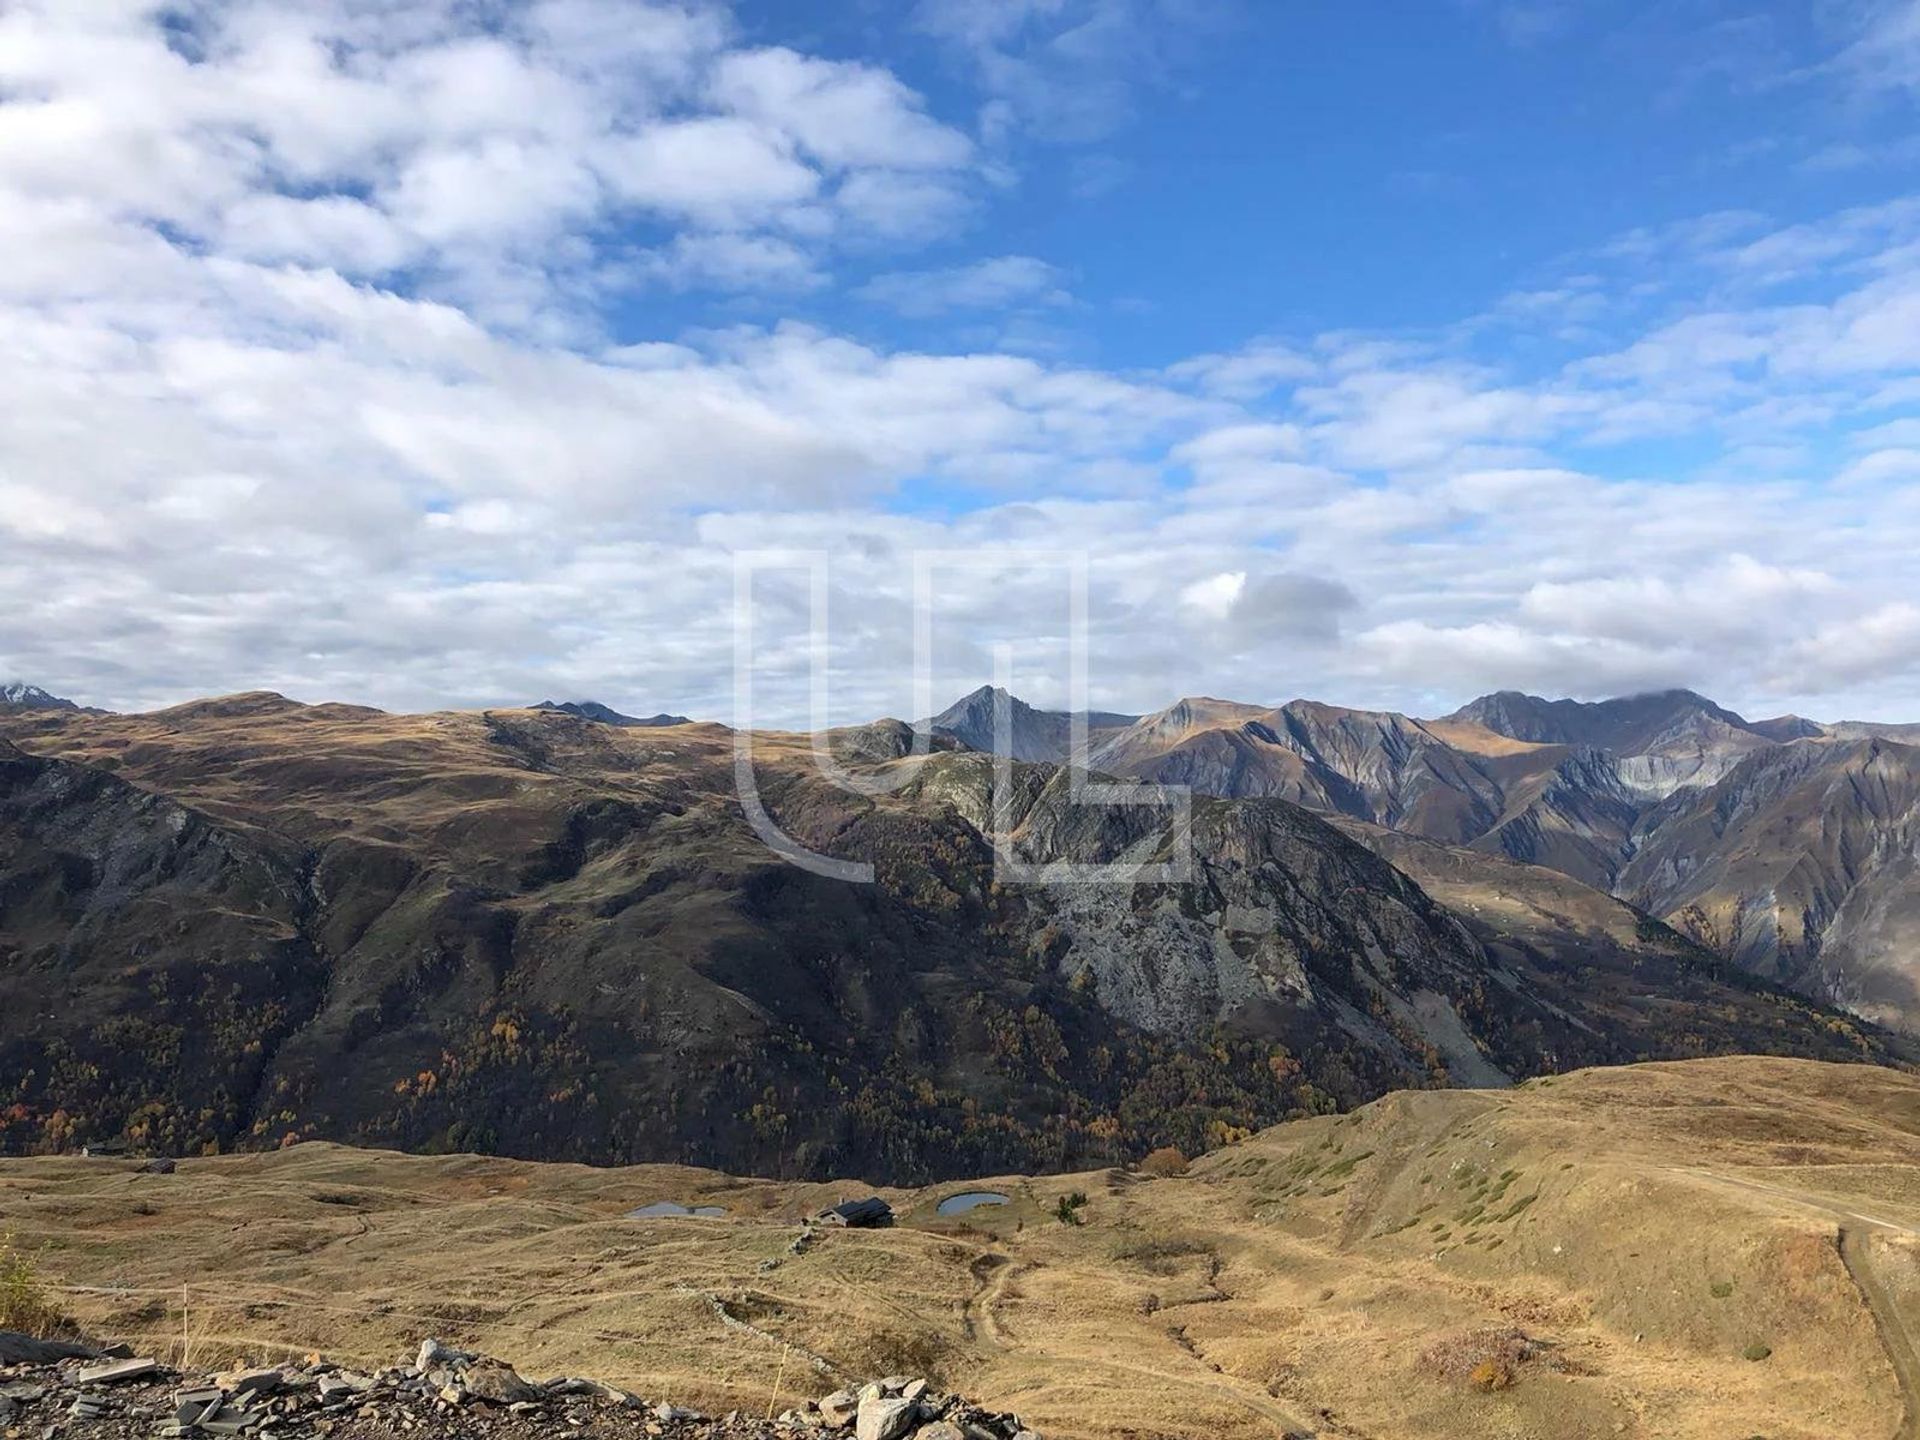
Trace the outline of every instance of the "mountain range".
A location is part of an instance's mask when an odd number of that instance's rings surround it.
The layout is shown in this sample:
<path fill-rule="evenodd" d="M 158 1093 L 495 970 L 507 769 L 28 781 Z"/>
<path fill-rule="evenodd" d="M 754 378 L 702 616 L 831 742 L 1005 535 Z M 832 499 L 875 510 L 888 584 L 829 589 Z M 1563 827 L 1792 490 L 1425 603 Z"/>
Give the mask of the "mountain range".
<path fill-rule="evenodd" d="M 1884 736 L 1769 738 L 1680 696 L 1545 717 L 1582 741 L 1521 739 L 1518 702 L 1431 722 L 1300 704 L 1269 710 L 1196 700 L 1149 717 L 1090 716 L 1094 763 L 1123 775 L 1184 780 L 1203 792 L 1184 832 L 1158 807 L 1083 805 L 1057 758 L 1017 760 L 1003 796 L 977 730 L 948 730 L 917 760 L 910 726 L 891 720 L 829 733 L 833 753 L 877 792 L 849 794 L 820 775 L 807 734 L 756 735 L 759 794 L 773 820 L 806 848 L 873 865 L 876 884 L 853 884 L 785 864 L 752 831 L 736 796 L 732 731 L 713 724 L 621 725 L 555 706 L 401 716 L 256 692 L 129 716 L 11 705 L 0 716 L 0 1148 L 55 1148 L 120 1136 L 187 1151 L 330 1138 L 416 1150 L 477 1149 L 552 1159 L 685 1161 L 765 1174 L 909 1179 L 1106 1164 L 1170 1144 L 1196 1153 L 1261 1123 L 1347 1107 L 1399 1086 L 1488 1085 L 1584 1065 L 1748 1051 L 1907 1064 L 1920 1043 L 1836 1009 L 1907 975 L 1895 951 L 1845 971 L 1848 994 L 1818 966 L 1751 975 L 1719 898 L 1789 852 L 1780 817 L 1812 804 L 1833 817 L 1830 845 L 1795 862 L 1848 880 L 1823 895 L 1823 956 L 1902 932 L 1900 869 L 1890 844 L 1910 803 L 1894 772 L 1912 752 Z M 1012 817 L 1008 845 L 1027 863 L 1151 864 L 1191 837 L 1190 884 L 1023 885 L 997 879 L 991 830 L 997 805 Z M 1753 768 L 1749 842 L 1735 846 L 1711 799 Z M 1010 705 L 1031 756 L 1072 730 L 1063 717 Z M 1674 740 L 1700 710 L 1707 733 L 1750 751 L 1728 766 Z M 1849 785 L 1833 757 L 1867 751 L 1875 785 Z M 1655 911 L 1631 887 L 1669 886 L 1681 903 Z"/>
<path fill-rule="evenodd" d="M 563 712 L 581 718 L 624 727 L 651 727 L 690 724 L 689 717 L 662 712 L 648 717 L 629 716 L 601 703 L 590 701 L 556 702 L 548 700 L 540 702 L 531 708 L 538 710 Z"/>
<path fill-rule="evenodd" d="M 1920 831 L 1920 726 L 1814 722 L 1791 715 L 1752 722 L 1691 691 L 1677 690 L 1593 703 L 1497 692 L 1432 721 L 1298 700 L 1275 708 L 1199 697 L 1093 733 L 1086 762 L 1095 770 L 1226 798 L 1273 797 L 1388 831 L 1545 866 L 1632 904 L 1746 970 L 1892 1025 L 1920 1025 L 1920 890 L 1915 883 Z M 1016 708 L 1016 731 L 1031 759 L 1064 762 L 1064 742 L 1047 749 L 1040 741 L 1065 726 L 1066 716 Z M 982 690 L 948 713 L 991 711 L 991 693 Z M 991 749 L 992 739 L 959 730 L 960 739 Z"/>

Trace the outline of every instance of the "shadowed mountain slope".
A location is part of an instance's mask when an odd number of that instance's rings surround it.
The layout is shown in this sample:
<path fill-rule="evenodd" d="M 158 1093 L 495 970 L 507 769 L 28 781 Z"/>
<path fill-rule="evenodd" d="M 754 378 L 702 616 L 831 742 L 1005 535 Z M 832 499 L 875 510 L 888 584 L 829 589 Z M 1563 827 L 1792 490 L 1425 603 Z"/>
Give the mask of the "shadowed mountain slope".
<path fill-rule="evenodd" d="M 1862 769 L 1861 743 L 1911 744 L 1920 727 L 1854 723 L 1824 725 L 1792 716 L 1754 723 L 1688 690 L 1599 702 L 1551 701 L 1508 691 L 1484 697 L 1439 721 L 1297 701 L 1272 709 L 1213 699 L 1188 700 L 1109 734 L 1091 750 L 1094 767 L 1215 797 L 1279 797 L 1320 812 L 1560 871 L 1587 886 L 1626 898 L 1679 927 L 1726 960 L 1889 1024 L 1920 1028 L 1920 948 L 1915 947 L 1910 822 L 1906 809 L 1876 787 L 1888 764 Z"/>
<path fill-rule="evenodd" d="M 872 726 L 827 737 L 840 760 L 893 791 L 856 797 L 819 778 L 809 736 L 754 736 L 759 795 L 774 820 L 806 847 L 875 866 L 872 886 L 829 879 L 778 861 L 749 830 L 734 790 L 734 734 L 716 725 L 624 728 L 540 710 L 400 716 L 256 693 L 129 717 L 40 712 L 8 722 L 20 748 L 3 771 L 0 942 L 10 1003 L 0 1013 L 3 1140 L 17 1150 L 137 1132 L 177 1150 L 319 1136 L 421 1149 L 464 1147 L 552 1158 L 689 1160 L 769 1173 L 911 1177 L 1110 1162 L 1168 1142 L 1198 1151 L 1252 1124 L 1357 1102 L 1395 1085 L 1499 1082 L 1543 1067 L 1758 1048 L 1845 1058 L 1898 1058 L 1902 1043 L 1702 967 L 1685 975 L 1600 946 L 1577 963 L 1610 977 L 1589 1005 L 1575 963 L 1516 932 L 1498 943 L 1366 848 L 1283 800 L 1206 800 L 1193 809 L 1191 884 L 1002 883 L 989 836 L 999 802 L 1015 854 L 1030 865 L 1159 863 L 1179 855 L 1167 814 L 1153 807 L 1078 805 L 1065 770 L 1022 763 L 998 798 L 990 758 L 947 748 L 914 762 L 907 726 Z M 230 1024 L 267 989 L 283 998 L 256 1034 Z M 151 834 L 122 865 L 106 836 Z M 166 817 L 142 830 L 126 818 L 144 804 Z M 191 994 L 231 1010 L 182 1009 Z"/>
<path fill-rule="evenodd" d="M 1677 796 L 1644 824 L 1641 846 L 1621 876 L 1621 892 L 1754 972 L 1844 1003 L 1859 1013 L 1901 1023 L 1920 1013 L 1920 755 L 1920 748 L 1883 739 L 1797 742 L 1755 754 L 1709 790 Z"/>
<path fill-rule="evenodd" d="M 983 685 L 923 724 L 934 731 L 950 735 L 968 748 L 985 753 L 994 753 L 998 708 L 1003 702 L 1008 710 L 1010 739 L 1009 752 L 1014 760 L 1041 763 L 1065 763 L 1072 749 L 1073 715 L 1069 712 L 1039 710 L 999 688 Z M 1086 720 L 1091 744 L 1110 732 L 1133 723 L 1138 717 L 1102 712 L 1087 712 Z"/>

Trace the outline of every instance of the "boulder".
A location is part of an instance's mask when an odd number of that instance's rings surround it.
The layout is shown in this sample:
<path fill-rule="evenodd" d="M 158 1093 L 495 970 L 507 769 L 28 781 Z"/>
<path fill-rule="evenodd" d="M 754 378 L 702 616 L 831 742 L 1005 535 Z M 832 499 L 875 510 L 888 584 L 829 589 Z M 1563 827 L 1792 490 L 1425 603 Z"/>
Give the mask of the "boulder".
<path fill-rule="evenodd" d="M 956 1425 L 947 1421 L 937 1421 L 919 1429 L 914 1435 L 914 1440 L 967 1440 L 965 1433 Z"/>
<path fill-rule="evenodd" d="M 473 1353 L 452 1348 L 435 1339 L 429 1338 L 421 1343 L 414 1367 L 421 1374 L 450 1365 L 470 1362 L 478 1358 Z"/>
<path fill-rule="evenodd" d="M 250 1394 L 271 1395 L 282 1389 L 286 1383 L 284 1373 L 275 1367 L 223 1373 L 215 1377 L 215 1384 L 237 1397 Z"/>
<path fill-rule="evenodd" d="M 840 1390 L 822 1399 L 818 1407 L 823 1421 L 830 1427 L 844 1427 L 853 1423 L 857 1415 L 860 1401 L 855 1393 L 845 1390 Z"/>
<path fill-rule="evenodd" d="M 919 1405 L 913 1400 L 868 1394 L 861 1399 L 856 1418 L 855 1440 L 902 1440 L 911 1433 L 920 1417 Z"/>
<path fill-rule="evenodd" d="M 80 1370 L 76 1378 L 78 1384 L 85 1385 L 104 1383 L 117 1383 L 143 1379 L 157 1373 L 160 1368 L 156 1361 L 149 1359 L 130 1359 L 110 1362 Z"/>
<path fill-rule="evenodd" d="M 539 1388 L 524 1380 L 508 1366 L 497 1361 L 483 1360 L 472 1365 L 463 1372 L 461 1383 L 470 1395 L 482 1401 L 501 1405 L 538 1400 L 544 1394 Z"/>
<path fill-rule="evenodd" d="M 0 1365 L 44 1365 L 67 1359 L 94 1359 L 101 1353 L 90 1347 L 66 1342 L 43 1340 L 16 1332 L 0 1330 Z"/>

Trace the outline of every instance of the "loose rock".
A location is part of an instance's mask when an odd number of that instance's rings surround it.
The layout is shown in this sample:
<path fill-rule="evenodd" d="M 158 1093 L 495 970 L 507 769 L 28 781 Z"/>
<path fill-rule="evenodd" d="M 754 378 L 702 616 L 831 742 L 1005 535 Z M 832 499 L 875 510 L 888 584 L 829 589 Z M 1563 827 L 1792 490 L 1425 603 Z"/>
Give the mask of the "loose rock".
<path fill-rule="evenodd" d="M 867 1394 L 861 1400 L 856 1419 L 855 1440 L 901 1440 L 913 1430 L 920 1417 L 917 1401 L 903 1398 L 887 1398 L 881 1395 Z"/>
<path fill-rule="evenodd" d="M 0 1437 L 10 1440 L 202 1440 L 229 1436 L 247 1440 L 470 1440 L 555 1440 L 784 1440 L 1038 1440 L 1017 1420 L 935 1392 L 924 1378 L 897 1376 L 835 1391 L 818 1403 L 796 1407 L 772 1421 L 736 1412 L 717 1419 L 660 1398 L 644 1400 L 598 1381 L 565 1377 L 541 1384 L 523 1379 L 510 1364 L 431 1340 L 407 1361 L 370 1374 L 348 1371 L 312 1355 L 303 1363 L 208 1373 L 180 1373 L 118 1347 L 43 1344 L 0 1333 L 0 1355 L 32 1355 L 28 1360 L 0 1359 Z"/>

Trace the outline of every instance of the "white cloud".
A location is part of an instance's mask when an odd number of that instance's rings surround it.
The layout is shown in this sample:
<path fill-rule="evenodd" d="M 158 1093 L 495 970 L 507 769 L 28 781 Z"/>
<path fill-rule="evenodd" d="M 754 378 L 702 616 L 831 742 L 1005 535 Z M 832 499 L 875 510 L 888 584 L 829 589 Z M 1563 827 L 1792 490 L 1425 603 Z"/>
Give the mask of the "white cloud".
<path fill-rule="evenodd" d="M 494 18 L 449 0 L 407 6 L 311 7 L 284 0 L 233 0 L 165 17 L 147 7 L 93 7 L 29 0 L 0 15 L 0 186 L 13 202 L 81 205 L 103 223 L 160 224 L 229 256 L 319 266 L 373 279 L 407 268 L 419 287 L 511 317 L 575 304 L 596 275 L 651 274 L 605 264 L 608 229 L 644 218 L 771 246 L 932 237 L 965 213 L 975 173 L 972 141 L 928 114 L 919 96 L 883 69 L 774 48 L 734 49 L 721 11 L 662 0 L 542 0 Z M 678 280 L 764 282 L 768 265 L 677 266 Z"/>
<path fill-rule="evenodd" d="M 1342 462 L 1376 469 L 1431 465 L 1477 446 L 1526 445 L 1549 437 L 1582 403 L 1575 397 L 1488 383 L 1476 374 L 1437 367 L 1417 370 L 1362 367 L 1342 375 L 1333 385 L 1304 387 L 1298 397 L 1314 423 L 1315 436 Z"/>
<path fill-rule="evenodd" d="M 1055 267 L 1033 257 L 1012 255 L 985 259 L 945 269 L 886 273 L 876 277 L 854 293 L 862 298 L 886 306 L 905 316 L 922 318 L 960 309 L 1004 310 L 1019 307 L 1054 307 L 1070 304 L 1071 296 L 1064 287 L 1065 276 Z"/>
<path fill-rule="evenodd" d="M 916 171 L 954 169 L 969 163 L 973 148 L 965 136 L 924 114 L 918 96 L 885 71 L 854 63 L 819 60 L 781 47 L 732 53 L 720 59 L 711 82 L 711 93 L 721 106 L 791 135 L 800 147 L 819 162 L 836 170 Z"/>
<path fill-rule="evenodd" d="M 1246 587 L 1247 576 L 1244 570 L 1220 573 L 1191 583 L 1180 591 L 1180 603 L 1207 619 L 1222 620 L 1232 613 Z"/>
<path fill-rule="evenodd" d="M 1908 601 L 1895 601 L 1861 616 L 1831 623 L 1791 644 L 1782 658 L 1789 663 L 1787 683 L 1820 687 L 1842 687 L 1881 679 L 1890 674 L 1910 670 L 1920 662 L 1920 607 Z"/>
<path fill-rule="evenodd" d="M 837 694 L 847 716 L 904 708 L 905 598 L 914 548 L 1083 546 L 1091 553 L 1100 702 L 1127 709 L 1202 690 L 1276 701 L 1300 693 L 1430 712 L 1497 685 L 1592 693 L 1682 682 L 1767 708 L 1919 714 L 1910 579 L 1920 544 L 1920 209 L 1889 205 L 1786 228 L 1726 214 L 1628 239 L 1445 333 L 1258 337 L 1171 365 L 1122 370 L 1012 353 L 1001 329 L 954 353 L 892 349 L 795 322 L 666 330 L 645 299 L 690 287 L 816 295 L 854 249 L 879 273 L 864 297 L 916 315 L 1076 316 L 1062 273 L 1030 255 L 984 255 L 930 270 L 896 252 L 955 227 L 982 193 L 985 150 L 880 67 L 742 44 L 718 8 L 635 1 L 526 4 L 489 29 L 461 2 L 330 7 L 234 0 L 168 37 L 143 7 L 15 4 L 0 14 L 0 379 L 0 666 L 97 702 L 139 704 L 252 685 L 410 706 L 526 700 L 559 688 L 637 707 L 727 712 L 731 546 L 822 544 L 835 552 Z M 948 8 L 950 32 L 987 66 L 1009 57 L 1002 120 L 1031 123 L 1025 76 L 1084 74 L 1068 45 L 1125 88 L 1140 75 L 1101 24 L 1166 25 L 1172 9 L 1067 1 Z M 955 585 L 941 630 L 957 689 L 984 678 L 992 638 L 1022 639 L 1024 669 L 1044 678 L 1059 592 L 1030 575 Z M 805 676 L 782 670 L 763 691 L 779 718 L 800 718 Z M 610 344 L 598 324 L 617 294 L 642 340 Z"/>
<path fill-rule="evenodd" d="M 1837 64 L 1863 86 L 1874 89 L 1920 90 L 1920 0 L 1870 0 L 1854 12 L 1864 15 L 1856 36 L 1839 56 Z"/>
<path fill-rule="evenodd" d="M 1920 483 L 1920 448 L 1901 448 L 1875 451 L 1851 463 L 1836 476 L 1836 483 L 1843 486 L 1867 485 L 1888 482 Z"/>
<path fill-rule="evenodd" d="M 739 116 L 708 116 L 654 125 L 611 143 L 601 157 L 600 169 L 621 198 L 644 208 L 722 228 L 764 223 L 795 207 L 814 201 L 822 178 L 794 155 L 792 145 L 775 129 Z"/>
<path fill-rule="evenodd" d="M 1320 373 L 1320 366 L 1285 343 L 1261 339 L 1230 353 L 1197 356 L 1177 363 L 1168 369 L 1168 376 L 1177 382 L 1193 384 L 1205 393 L 1236 400 L 1254 400 L 1284 385 L 1314 378 Z"/>
<path fill-rule="evenodd" d="M 1482 621 L 1455 627 L 1404 619 L 1375 627 L 1353 637 L 1354 649 L 1379 672 L 1400 683 L 1440 694 L 1464 694 L 1475 689 L 1518 688 L 1547 695 L 1593 698 L 1687 684 L 1692 677 L 1686 652 L 1540 632 L 1505 621 Z"/>
<path fill-rule="evenodd" d="M 1764 637 L 1782 611 L 1821 606 L 1842 589 L 1833 577 L 1819 570 L 1766 565 L 1746 555 L 1733 555 L 1723 562 L 1684 576 L 1648 574 L 1536 582 L 1521 599 L 1517 615 L 1544 631 L 1656 648 L 1678 646 L 1694 648 Z"/>

